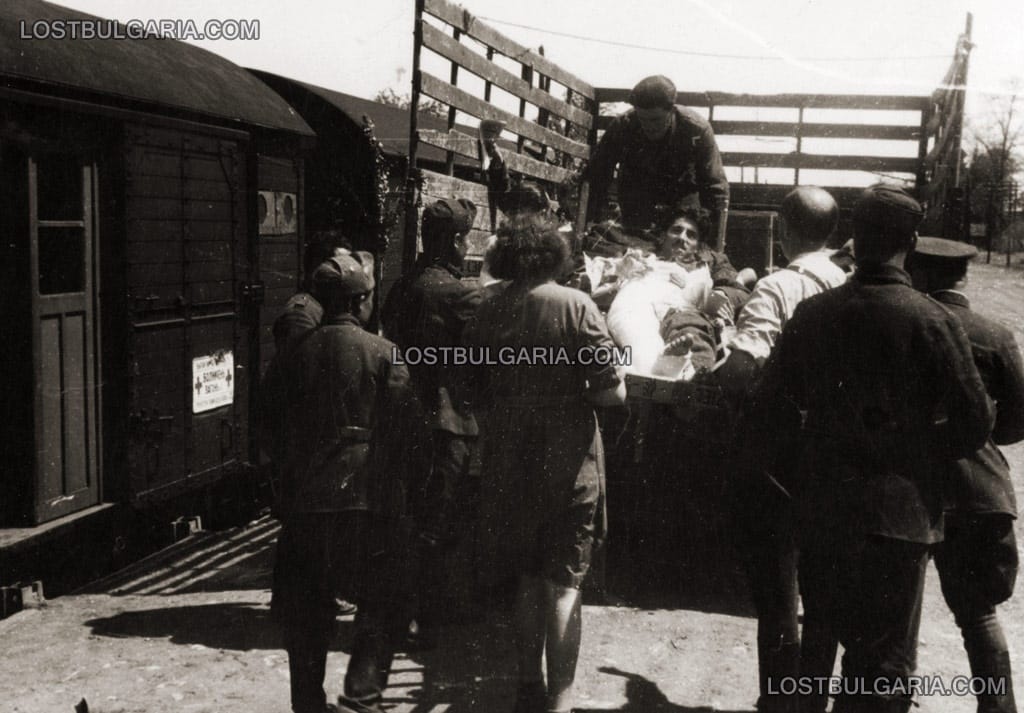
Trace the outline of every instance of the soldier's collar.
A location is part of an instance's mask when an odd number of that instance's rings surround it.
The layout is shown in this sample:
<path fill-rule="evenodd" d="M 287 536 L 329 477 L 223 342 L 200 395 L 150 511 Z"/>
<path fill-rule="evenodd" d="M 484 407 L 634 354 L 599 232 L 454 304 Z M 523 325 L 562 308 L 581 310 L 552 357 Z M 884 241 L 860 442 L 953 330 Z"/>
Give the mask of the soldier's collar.
<path fill-rule="evenodd" d="M 354 314 L 346 312 L 324 317 L 321 325 L 328 326 L 328 325 L 332 326 L 348 324 L 352 324 L 358 326 L 362 326 L 359 320 Z"/>
<path fill-rule="evenodd" d="M 963 292 L 952 289 L 942 289 L 931 292 L 930 295 L 936 300 L 945 304 L 953 304 L 965 307 L 969 307 L 969 299 Z"/>
<path fill-rule="evenodd" d="M 904 270 L 893 265 L 870 262 L 858 263 L 852 279 L 858 282 L 866 284 L 903 284 L 911 287 L 912 282 L 909 274 Z"/>

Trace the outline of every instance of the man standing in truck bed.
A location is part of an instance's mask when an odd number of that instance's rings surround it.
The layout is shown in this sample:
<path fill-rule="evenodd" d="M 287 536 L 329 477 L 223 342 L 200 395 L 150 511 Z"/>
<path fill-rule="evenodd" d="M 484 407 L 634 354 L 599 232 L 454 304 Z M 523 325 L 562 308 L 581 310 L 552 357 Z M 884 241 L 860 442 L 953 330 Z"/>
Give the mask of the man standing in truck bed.
<path fill-rule="evenodd" d="M 692 111 L 675 106 L 676 86 L 664 75 L 644 78 L 632 89 L 630 101 L 634 108 L 613 120 L 597 146 L 586 175 L 591 185 L 592 218 L 596 218 L 606 202 L 608 188 L 618 165 L 618 199 L 623 227 L 635 231 L 649 230 L 663 212 L 686 207 L 702 207 L 710 212 L 716 225 L 721 204 L 729 198 L 729 188 L 713 132 L 708 121 Z"/>

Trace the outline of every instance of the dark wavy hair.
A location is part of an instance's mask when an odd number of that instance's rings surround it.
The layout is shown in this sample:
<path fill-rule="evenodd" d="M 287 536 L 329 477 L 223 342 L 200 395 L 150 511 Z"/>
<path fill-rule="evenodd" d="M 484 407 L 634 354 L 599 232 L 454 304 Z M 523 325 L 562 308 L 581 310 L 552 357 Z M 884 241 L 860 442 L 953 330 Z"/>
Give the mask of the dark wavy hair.
<path fill-rule="evenodd" d="M 710 235 L 711 227 L 711 220 L 709 211 L 703 208 L 690 207 L 665 211 L 657 222 L 656 229 L 659 235 L 667 231 L 673 223 L 682 218 L 692 221 L 696 226 L 699 232 L 699 243 L 706 243 Z"/>
<path fill-rule="evenodd" d="M 541 213 L 548 210 L 550 205 L 546 191 L 539 184 L 528 181 L 524 181 L 513 186 L 509 192 L 503 196 L 499 206 L 504 213 L 511 215 L 526 213 Z"/>
<path fill-rule="evenodd" d="M 568 242 L 558 230 L 553 221 L 536 215 L 515 216 L 504 223 L 497 232 L 497 241 L 488 252 L 487 258 L 491 275 L 503 280 L 544 282 L 559 277 L 565 269 L 570 253 Z"/>

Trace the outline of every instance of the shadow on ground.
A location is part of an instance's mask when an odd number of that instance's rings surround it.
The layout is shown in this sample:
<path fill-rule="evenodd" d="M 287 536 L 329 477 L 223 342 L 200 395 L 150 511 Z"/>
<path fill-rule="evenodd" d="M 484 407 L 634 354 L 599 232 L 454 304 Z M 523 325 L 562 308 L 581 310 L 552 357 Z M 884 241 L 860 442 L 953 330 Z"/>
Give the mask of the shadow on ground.
<path fill-rule="evenodd" d="M 724 711 L 707 707 L 691 707 L 671 703 L 656 684 L 640 675 L 609 667 L 603 667 L 598 670 L 604 674 L 625 677 L 626 681 L 625 693 L 627 701 L 623 706 L 616 708 L 597 708 L 575 707 L 573 713 L 698 713 L 716 711 L 720 713 L 750 713 L 750 710 L 730 710 Z"/>
<path fill-rule="evenodd" d="M 182 645 L 201 645 L 209 648 L 231 650 L 278 649 L 282 647 L 279 627 L 272 621 L 269 610 L 265 605 L 234 602 L 158 608 L 123 612 L 109 617 L 93 619 L 85 622 L 94 635 L 117 638 L 135 637 L 146 638 L 166 638 L 172 643 Z M 347 650 L 352 634 L 352 621 L 341 620 L 338 624 L 333 650 Z"/>

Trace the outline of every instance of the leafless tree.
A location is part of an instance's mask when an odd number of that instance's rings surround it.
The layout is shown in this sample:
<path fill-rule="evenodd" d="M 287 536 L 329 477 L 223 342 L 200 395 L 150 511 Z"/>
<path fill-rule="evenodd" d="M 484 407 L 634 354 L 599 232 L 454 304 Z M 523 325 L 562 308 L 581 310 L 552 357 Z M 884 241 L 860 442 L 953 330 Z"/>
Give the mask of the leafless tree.
<path fill-rule="evenodd" d="M 1024 86 L 1024 80 L 1016 78 L 1008 83 L 1007 92 L 989 97 L 987 111 L 969 125 L 968 136 L 973 145 L 969 169 L 972 213 L 985 218 L 987 237 L 991 240 L 1003 233 L 1013 219 L 1017 192 L 1015 179 L 1024 167 Z"/>

